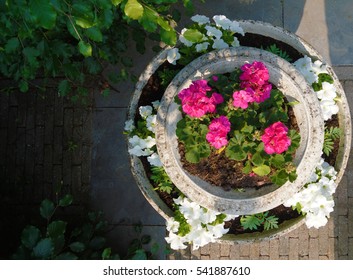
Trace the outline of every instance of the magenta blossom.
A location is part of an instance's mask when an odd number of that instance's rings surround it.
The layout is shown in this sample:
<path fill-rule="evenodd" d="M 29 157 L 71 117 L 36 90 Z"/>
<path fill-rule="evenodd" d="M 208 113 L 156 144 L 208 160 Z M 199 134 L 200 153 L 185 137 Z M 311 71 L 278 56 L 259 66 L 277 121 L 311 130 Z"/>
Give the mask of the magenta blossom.
<path fill-rule="evenodd" d="M 253 102 L 254 100 L 253 95 L 254 97 L 254 92 L 251 88 L 247 88 L 249 89 L 237 91 L 233 93 L 233 106 L 237 108 L 240 108 L 244 109 L 248 108 L 248 103 Z"/>
<path fill-rule="evenodd" d="M 211 97 L 207 97 L 207 92 L 211 90 L 211 87 L 209 87 L 206 80 L 196 80 L 198 81 L 193 81 L 191 85 L 187 88 L 182 90 L 178 95 L 179 99 L 181 100 L 183 112 L 192 117 L 199 118 L 203 116 L 208 113 L 216 113 L 216 105 L 217 105 L 223 102 L 223 96 L 218 93 L 213 93 Z"/>
<path fill-rule="evenodd" d="M 231 124 L 228 119 L 228 118 L 224 116 L 220 116 L 219 118 L 216 118 L 212 120 L 209 126 L 209 131 L 206 135 L 206 139 L 214 148 L 219 149 L 228 144 L 228 142 L 227 135 L 231 128 Z"/>
<path fill-rule="evenodd" d="M 244 72 L 240 75 L 240 80 L 242 80 L 242 84 L 241 86 L 245 88 L 250 86 L 251 87 L 255 86 L 256 87 L 260 87 L 268 82 L 269 78 L 269 74 L 268 70 L 264 64 L 262 62 L 254 61 L 252 64 L 248 63 L 243 65 L 240 69 Z"/>
<path fill-rule="evenodd" d="M 262 142 L 263 140 L 264 145 L 264 149 L 267 154 L 280 154 L 288 150 L 288 148 L 291 144 L 291 140 L 288 136 L 287 134 L 288 132 L 288 128 L 281 122 L 276 122 L 271 125 L 265 129 L 264 133 L 261 137 Z"/>

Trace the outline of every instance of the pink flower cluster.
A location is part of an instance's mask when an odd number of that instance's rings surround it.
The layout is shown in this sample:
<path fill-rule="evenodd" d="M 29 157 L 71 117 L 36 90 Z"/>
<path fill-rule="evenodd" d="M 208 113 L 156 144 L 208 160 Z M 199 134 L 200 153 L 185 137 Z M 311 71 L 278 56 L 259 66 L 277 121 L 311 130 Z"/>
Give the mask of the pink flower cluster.
<path fill-rule="evenodd" d="M 178 95 L 178 96 L 182 103 L 183 112 L 190 116 L 190 117 L 199 118 L 203 116 L 208 113 L 216 113 L 216 105 L 222 103 L 224 100 L 221 94 L 217 93 L 212 93 L 211 97 L 207 97 L 207 92 L 211 90 L 211 87 L 208 85 L 206 80 L 197 80 L 192 82 L 192 84 L 187 88 L 182 90 Z"/>
<path fill-rule="evenodd" d="M 207 140 L 214 148 L 219 149 L 228 144 L 228 142 L 227 135 L 231 128 L 231 124 L 227 117 L 223 116 L 218 117 L 220 118 L 216 118 L 212 120 L 209 126 L 209 131 L 206 135 Z"/>
<path fill-rule="evenodd" d="M 267 154 L 275 154 L 273 153 L 279 154 L 284 152 L 288 150 L 288 148 L 291 144 L 291 139 L 287 136 L 288 128 L 281 122 L 276 122 L 271 125 L 264 130 L 264 133 L 261 137 L 262 142 L 263 140 L 264 145 L 264 149 Z"/>
<path fill-rule="evenodd" d="M 252 64 L 248 63 L 244 64 L 241 68 L 243 72 L 240 76 L 241 81 L 240 86 L 244 89 L 233 93 L 233 106 L 239 108 L 245 109 L 248 107 L 248 103 L 256 102 L 259 103 L 264 101 L 270 97 L 270 93 L 272 89 L 272 85 L 268 82 L 269 78 L 269 73 L 267 68 L 262 62 L 254 61 Z"/>

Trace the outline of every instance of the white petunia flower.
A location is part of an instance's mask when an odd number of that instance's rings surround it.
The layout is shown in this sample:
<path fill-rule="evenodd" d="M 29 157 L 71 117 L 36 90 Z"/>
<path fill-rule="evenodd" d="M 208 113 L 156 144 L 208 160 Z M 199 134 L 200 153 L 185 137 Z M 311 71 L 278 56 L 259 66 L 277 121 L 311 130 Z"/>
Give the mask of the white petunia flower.
<path fill-rule="evenodd" d="M 146 118 L 146 126 L 148 130 L 154 133 L 155 133 L 155 129 L 157 117 L 157 115 L 151 115 Z"/>
<path fill-rule="evenodd" d="M 220 39 L 222 37 L 223 33 L 218 29 L 212 26 L 206 26 L 205 29 L 206 27 L 207 32 L 206 34 L 211 37 L 213 37 L 217 39 Z"/>
<path fill-rule="evenodd" d="M 292 64 L 299 70 L 302 69 L 312 69 L 312 62 L 311 58 L 305 55 L 304 57 L 299 59 Z"/>
<path fill-rule="evenodd" d="M 192 15 L 191 20 L 199 24 L 200 25 L 206 24 L 210 23 L 210 19 L 207 17 L 203 15 L 198 15 L 198 14 L 193 16 Z"/>
<path fill-rule="evenodd" d="M 180 56 L 179 49 L 177 48 L 172 48 L 174 49 L 170 49 L 167 54 L 167 61 L 172 64 L 175 65 L 176 65 L 176 62 L 179 58 L 180 60 L 181 54 Z"/>
<path fill-rule="evenodd" d="M 148 162 L 153 166 L 157 166 L 159 167 L 163 166 L 163 165 L 158 154 L 156 153 L 154 153 L 148 157 L 147 158 Z"/>
<path fill-rule="evenodd" d="M 327 68 L 328 67 L 319 60 L 317 60 L 313 63 L 312 64 L 312 71 L 317 75 L 321 74 L 322 73 L 328 73 Z"/>
<path fill-rule="evenodd" d="M 305 68 L 301 68 L 303 69 L 298 69 L 304 77 L 305 79 L 310 85 L 316 82 L 318 82 L 318 76 L 313 72 L 309 69 Z"/>
<path fill-rule="evenodd" d="M 239 47 L 240 46 L 240 42 L 239 41 L 235 36 L 234 39 L 232 43 L 231 44 L 232 47 Z"/>
<path fill-rule="evenodd" d="M 321 100 L 320 105 L 321 109 L 323 113 L 324 120 L 326 121 L 330 119 L 331 119 L 331 117 L 339 112 L 339 108 L 336 104 L 335 101 L 331 100 Z"/>
<path fill-rule="evenodd" d="M 145 139 L 143 139 L 141 140 L 145 142 L 145 146 L 148 148 L 151 148 L 155 146 L 156 144 L 156 139 L 150 136 L 149 136 Z"/>
<path fill-rule="evenodd" d="M 196 250 L 200 248 L 198 247 L 202 247 L 210 243 L 215 242 L 215 238 L 212 233 L 211 233 L 207 230 L 206 229 L 201 227 L 200 229 L 193 231 L 191 231 L 188 235 L 188 239 L 191 240 L 192 240 L 193 246 L 193 250 Z"/>
<path fill-rule="evenodd" d="M 209 43 L 207 42 L 202 42 L 204 43 L 200 43 L 195 46 L 196 47 L 196 51 L 198 52 L 201 52 L 207 50 L 207 49 L 209 45 Z"/>
<path fill-rule="evenodd" d="M 179 231 L 178 230 L 180 225 L 180 223 L 173 218 L 169 218 L 167 221 L 166 226 L 168 231 L 171 232 L 175 233 Z"/>
<path fill-rule="evenodd" d="M 156 111 L 158 110 L 160 105 L 160 101 L 159 100 L 155 100 L 157 101 L 151 102 L 153 107 Z"/>
<path fill-rule="evenodd" d="M 126 122 L 125 120 L 124 130 L 128 132 L 132 132 L 135 128 L 134 121 L 132 120 L 127 120 Z"/>
<path fill-rule="evenodd" d="M 316 92 L 319 99 L 324 100 L 334 100 L 334 97 L 335 99 L 337 95 L 336 93 L 336 89 L 334 85 L 330 83 L 326 82 L 323 82 L 322 85 L 322 90 Z"/>
<path fill-rule="evenodd" d="M 138 145 L 137 145 L 132 148 L 128 150 L 128 151 L 130 155 L 134 155 L 140 157 L 138 156 L 143 156 L 144 154 L 144 149 L 142 148 Z"/>
<path fill-rule="evenodd" d="M 325 226 L 328 220 L 325 215 L 317 215 L 312 213 L 308 213 L 305 218 L 305 223 L 308 228 L 309 228 L 313 227 L 317 229 L 323 226 Z"/>
<path fill-rule="evenodd" d="M 181 35 L 180 33 L 179 38 L 180 42 L 184 44 L 185 46 L 190 47 L 194 44 L 193 43 L 186 39 L 183 35 L 188 29 L 185 28 L 181 30 Z"/>
<path fill-rule="evenodd" d="M 244 36 L 245 34 L 243 28 L 241 27 L 240 26 L 239 22 L 235 21 L 232 21 L 230 25 L 229 30 L 233 32 L 238 33 Z"/>
<path fill-rule="evenodd" d="M 215 15 L 213 18 L 213 19 L 215 22 L 217 27 L 220 27 L 226 30 L 229 29 L 232 23 L 233 22 L 226 17 L 227 16 L 221 15 Z"/>
<path fill-rule="evenodd" d="M 225 229 L 223 225 L 224 224 L 218 224 L 214 226 L 212 225 L 207 225 L 207 228 L 210 233 L 216 238 L 220 238 L 221 237 L 229 231 L 229 229 Z"/>
<path fill-rule="evenodd" d="M 210 210 L 206 210 L 208 211 L 203 211 L 203 213 L 200 218 L 200 221 L 204 224 L 213 223 L 216 219 L 218 214 L 220 214 L 220 213 Z"/>
<path fill-rule="evenodd" d="M 213 49 L 222 49 L 227 48 L 230 46 L 222 39 L 216 39 L 218 40 L 214 40 L 214 44 L 212 45 Z"/>
<path fill-rule="evenodd" d="M 185 238 L 176 234 L 172 232 L 169 232 L 169 236 L 164 239 L 170 244 L 170 245 L 172 249 L 176 250 L 183 249 L 187 248 L 187 246 L 183 243 L 186 242 Z"/>
<path fill-rule="evenodd" d="M 153 110 L 151 106 L 147 105 L 148 106 L 140 106 L 139 109 L 140 116 L 144 119 L 145 119 L 149 116 L 151 115 Z"/>
<path fill-rule="evenodd" d="M 146 144 L 144 140 L 138 136 L 136 135 L 132 136 L 134 137 L 129 138 L 129 140 L 128 140 L 130 144 L 134 147 L 136 146 L 140 146 L 142 149 L 146 148 Z"/>

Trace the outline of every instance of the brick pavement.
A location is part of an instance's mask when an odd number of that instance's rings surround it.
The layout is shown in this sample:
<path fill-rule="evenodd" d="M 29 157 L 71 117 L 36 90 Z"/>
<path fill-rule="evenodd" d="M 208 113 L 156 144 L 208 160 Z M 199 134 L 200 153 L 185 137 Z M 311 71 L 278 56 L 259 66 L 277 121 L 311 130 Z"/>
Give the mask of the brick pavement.
<path fill-rule="evenodd" d="M 226 260 L 233 259 L 258 260 L 262 259 L 277 260 L 322 260 L 345 259 L 353 259 L 353 186 L 348 183 L 353 181 L 353 159 L 351 155 L 349 160 L 346 172 L 339 185 L 335 195 L 335 210 L 327 225 L 319 229 L 309 229 L 304 225 L 297 229 L 281 237 L 268 241 L 258 242 L 251 244 L 209 244 L 197 250 L 193 251 L 190 246 L 186 250 L 174 251 L 167 257 L 170 259 L 199 259 L 203 260 L 212 259 L 222 259 Z M 351 110 L 351 115 L 353 115 L 353 66 L 337 66 L 334 69 L 344 88 Z"/>
<path fill-rule="evenodd" d="M 85 204 L 89 203 L 89 191 L 91 167 L 91 143 L 92 111 L 90 107 L 79 105 L 74 105 L 70 102 L 58 97 L 57 91 L 49 88 L 44 94 L 32 88 L 29 93 L 14 92 L 8 95 L 4 92 L 0 92 L 0 210 L 2 214 L 0 221 L 0 232 L 2 243 L 0 253 L 0 258 L 8 258 L 19 244 L 19 236 L 24 226 L 33 223 L 38 224 L 36 220 L 39 216 L 39 203 L 45 198 L 55 199 L 55 188 L 61 185 L 63 194 L 68 193 L 73 194 L 75 207 L 71 208 L 76 214 Z M 0 88 L 6 87 L 6 81 L 1 81 Z"/>

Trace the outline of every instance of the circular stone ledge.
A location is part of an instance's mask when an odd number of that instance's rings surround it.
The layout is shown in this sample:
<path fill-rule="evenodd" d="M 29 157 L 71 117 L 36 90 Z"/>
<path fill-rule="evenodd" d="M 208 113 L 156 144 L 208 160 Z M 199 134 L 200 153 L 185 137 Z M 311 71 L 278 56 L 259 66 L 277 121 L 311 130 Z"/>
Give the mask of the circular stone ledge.
<path fill-rule="evenodd" d="M 219 212 L 238 215 L 255 214 L 269 210 L 282 204 L 301 189 L 305 184 L 314 170 L 321 156 L 324 136 L 324 122 L 319 103 L 315 94 L 302 75 L 288 62 L 266 51 L 247 47 L 236 47 L 211 52 L 198 58 L 182 69 L 167 88 L 161 102 L 157 115 L 156 136 L 158 152 L 166 172 L 178 189 L 195 202 L 206 208 Z M 298 177 L 293 183 L 289 182 L 280 187 L 273 185 L 257 190 L 253 188 L 247 188 L 243 193 L 226 191 L 220 187 L 216 187 L 185 171 L 182 166 L 178 149 L 178 142 L 175 132 L 177 123 L 182 117 L 178 106 L 174 101 L 175 96 L 183 89 L 188 87 L 193 80 L 206 79 L 215 74 L 232 72 L 236 68 L 241 67 L 245 62 L 262 61 L 268 69 L 270 74 L 270 82 L 283 92 L 290 102 L 295 100 L 299 102 L 293 108 L 299 127 L 301 138 L 300 146 L 296 152 L 294 163 L 296 164 Z"/>

